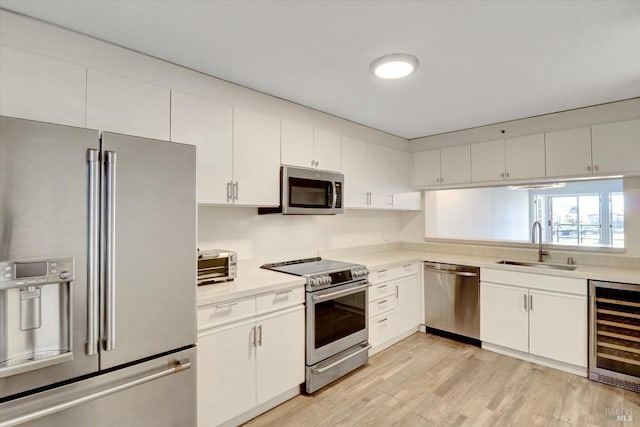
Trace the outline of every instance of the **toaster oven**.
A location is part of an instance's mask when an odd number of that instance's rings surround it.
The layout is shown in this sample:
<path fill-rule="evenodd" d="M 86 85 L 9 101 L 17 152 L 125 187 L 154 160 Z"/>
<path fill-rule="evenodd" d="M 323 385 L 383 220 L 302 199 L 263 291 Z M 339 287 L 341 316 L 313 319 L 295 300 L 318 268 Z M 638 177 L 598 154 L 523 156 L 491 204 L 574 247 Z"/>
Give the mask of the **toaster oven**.
<path fill-rule="evenodd" d="M 217 249 L 198 251 L 197 268 L 197 274 L 198 286 L 233 280 L 237 275 L 237 254 L 232 251 Z"/>

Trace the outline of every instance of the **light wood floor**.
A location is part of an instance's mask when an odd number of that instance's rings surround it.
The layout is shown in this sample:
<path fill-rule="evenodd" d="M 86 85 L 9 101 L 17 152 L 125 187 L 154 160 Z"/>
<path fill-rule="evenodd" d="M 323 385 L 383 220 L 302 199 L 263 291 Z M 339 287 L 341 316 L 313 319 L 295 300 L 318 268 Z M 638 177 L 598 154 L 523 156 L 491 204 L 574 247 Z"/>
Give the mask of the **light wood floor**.
<path fill-rule="evenodd" d="M 593 382 L 577 376 L 498 354 L 429 334 L 417 333 L 390 348 L 371 357 L 368 366 L 363 367 L 310 396 L 298 396 L 247 423 L 248 426 L 448 426 L 610 426 L 625 427 L 640 426 L 640 394 Z M 626 422 L 617 421 L 614 413 L 622 409 L 634 419 Z"/>

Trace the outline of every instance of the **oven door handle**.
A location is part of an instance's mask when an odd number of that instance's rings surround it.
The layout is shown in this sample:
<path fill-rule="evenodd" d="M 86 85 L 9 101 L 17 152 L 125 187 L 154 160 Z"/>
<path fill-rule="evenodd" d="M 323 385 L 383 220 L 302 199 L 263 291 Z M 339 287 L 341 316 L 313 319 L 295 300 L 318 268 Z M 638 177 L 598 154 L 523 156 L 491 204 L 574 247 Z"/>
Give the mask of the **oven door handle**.
<path fill-rule="evenodd" d="M 372 348 L 371 344 L 367 344 L 363 348 L 340 359 L 324 367 L 320 368 L 311 368 L 311 371 L 315 374 L 321 374 L 351 358 L 356 356 Z"/>
<path fill-rule="evenodd" d="M 348 289 L 321 295 L 313 295 L 312 298 L 315 301 L 319 302 L 328 300 L 337 297 L 346 295 L 351 294 L 364 289 L 368 288 L 368 284 L 364 285 L 356 286 Z"/>

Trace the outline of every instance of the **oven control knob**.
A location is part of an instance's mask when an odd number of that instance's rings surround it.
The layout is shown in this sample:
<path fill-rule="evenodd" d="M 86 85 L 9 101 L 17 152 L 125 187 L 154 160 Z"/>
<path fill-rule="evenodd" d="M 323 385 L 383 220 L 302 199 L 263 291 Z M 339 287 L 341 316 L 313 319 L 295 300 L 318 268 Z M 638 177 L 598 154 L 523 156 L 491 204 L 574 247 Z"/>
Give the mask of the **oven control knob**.
<path fill-rule="evenodd" d="M 318 279 L 312 278 L 311 280 L 310 278 L 310 283 L 312 286 L 316 286 L 318 283 Z"/>
<path fill-rule="evenodd" d="M 326 284 L 330 284 L 331 282 L 331 278 L 329 277 L 324 277 L 323 279 L 323 283 Z"/>

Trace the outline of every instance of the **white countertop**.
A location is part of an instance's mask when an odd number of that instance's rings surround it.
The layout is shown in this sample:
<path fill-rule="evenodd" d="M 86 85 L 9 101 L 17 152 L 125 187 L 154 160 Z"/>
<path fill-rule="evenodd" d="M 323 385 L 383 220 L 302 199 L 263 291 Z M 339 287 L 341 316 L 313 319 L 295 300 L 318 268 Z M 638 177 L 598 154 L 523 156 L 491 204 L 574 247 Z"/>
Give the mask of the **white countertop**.
<path fill-rule="evenodd" d="M 369 252 L 354 252 L 350 254 L 342 251 L 339 258 L 341 261 L 352 262 L 366 265 L 372 271 L 385 268 L 402 263 L 421 261 L 428 261 L 475 266 L 480 267 L 549 275 L 628 283 L 640 284 L 640 269 L 629 269 L 606 267 L 590 265 L 575 265 L 576 269 L 572 271 L 555 269 L 497 264 L 502 258 L 452 254 L 433 252 L 414 251 L 398 249 Z M 531 260 L 513 260 L 531 262 Z"/>
<path fill-rule="evenodd" d="M 198 286 L 197 293 L 197 305 L 200 306 L 222 302 L 249 296 L 253 296 L 265 293 L 298 287 L 303 287 L 305 283 L 304 278 L 282 273 L 261 269 L 256 264 L 249 264 L 243 265 L 241 262 L 238 268 L 238 276 L 232 281 L 213 284 L 210 285 Z"/>
<path fill-rule="evenodd" d="M 323 256 L 323 258 L 334 259 L 342 261 L 364 264 L 372 271 L 403 263 L 429 261 L 473 266 L 548 275 L 627 283 L 640 284 L 640 269 L 631 269 L 607 267 L 591 265 L 576 265 L 576 269 L 572 271 L 543 268 L 497 264 L 503 258 L 469 255 L 463 255 L 433 252 L 398 249 L 373 251 L 354 250 L 341 252 L 339 256 Z M 232 281 L 197 287 L 197 305 L 202 306 L 280 290 L 304 286 L 305 282 L 304 278 L 262 269 L 255 263 L 241 261 L 238 267 L 238 277 Z"/>

